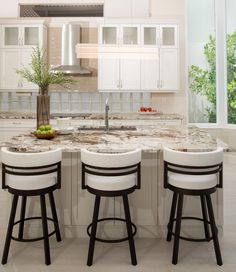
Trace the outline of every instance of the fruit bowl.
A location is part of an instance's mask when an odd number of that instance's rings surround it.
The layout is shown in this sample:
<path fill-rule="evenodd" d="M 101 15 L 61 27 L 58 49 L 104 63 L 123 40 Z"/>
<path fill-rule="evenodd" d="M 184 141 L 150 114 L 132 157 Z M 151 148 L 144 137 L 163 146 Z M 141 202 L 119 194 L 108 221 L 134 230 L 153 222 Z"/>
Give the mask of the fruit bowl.
<path fill-rule="evenodd" d="M 56 136 L 56 132 L 54 130 L 54 133 L 46 133 L 44 134 L 40 133 L 40 134 L 36 132 L 33 132 L 33 134 L 36 138 L 41 139 L 48 139 L 46 140 L 52 139 Z"/>

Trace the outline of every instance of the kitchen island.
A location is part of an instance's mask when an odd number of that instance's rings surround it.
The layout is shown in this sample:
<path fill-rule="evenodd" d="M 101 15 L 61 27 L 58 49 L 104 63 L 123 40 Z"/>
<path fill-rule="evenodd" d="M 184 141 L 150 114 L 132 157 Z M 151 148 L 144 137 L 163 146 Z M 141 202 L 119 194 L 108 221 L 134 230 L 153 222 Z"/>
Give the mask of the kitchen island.
<path fill-rule="evenodd" d="M 178 150 L 189 151 L 204 151 L 213 150 L 218 147 L 222 147 L 226 150 L 228 149 L 227 145 L 205 132 L 196 127 L 145 126 L 141 125 L 135 130 L 112 130 L 107 133 L 100 130 L 85 130 L 81 128 L 77 130 L 72 134 L 66 135 L 59 135 L 52 140 L 39 140 L 28 133 L 17 136 L 6 142 L 1 142 L 0 146 L 8 146 L 13 148 L 17 151 L 30 152 L 47 150 L 58 147 L 63 148 L 62 175 L 62 189 L 56 193 L 57 197 L 57 204 L 60 220 L 65 237 L 86 237 L 86 227 L 91 222 L 94 200 L 94 196 L 81 189 L 81 171 L 80 148 L 88 148 L 100 152 L 109 152 L 113 151 L 120 152 L 133 149 L 138 147 L 143 150 L 142 159 L 142 183 L 141 190 L 138 190 L 130 196 L 130 204 L 133 220 L 138 226 L 138 237 L 164 237 L 166 230 L 166 224 L 169 216 L 169 212 L 171 201 L 171 192 L 163 189 L 163 163 L 162 150 L 164 145 Z M 100 216 L 119 217 L 123 217 L 123 211 L 121 199 L 119 197 L 112 199 L 105 199 L 102 203 Z M 213 201 L 217 223 L 221 229 L 223 226 L 223 193 L 221 188 L 213 197 Z M 184 206 L 184 214 L 195 216 L 201 216 L 201 211 L 198 197 L 191 197 L 191 206 L 187 196 Z M 120 223 L 113 223 L 106 225 L 106 231 L 104 234 L 102 226 L 100 230 L 103 236 L 119 236 L 124 230 L 124 226 Z M 183 223 L 183 231 L 197 234 L 202 233 L 202 224 L 196 225 L 196 222 Z M 38 203 L 32 200 L 30 212 L 38 210 Z M 7 218 L 1 213 L 1 226 L 5 226 Z M 5 206 L 9 206 L 9 201 L 6 196 Z M 6 211 L 6 216 L 10 213 Z"/>

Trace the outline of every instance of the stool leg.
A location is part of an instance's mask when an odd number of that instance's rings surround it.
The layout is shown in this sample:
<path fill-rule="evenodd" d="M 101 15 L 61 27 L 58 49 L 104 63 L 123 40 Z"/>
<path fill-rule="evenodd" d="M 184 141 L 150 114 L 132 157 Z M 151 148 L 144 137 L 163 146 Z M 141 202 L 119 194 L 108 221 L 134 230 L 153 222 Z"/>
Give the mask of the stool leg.
<path fill-rule="evenodd" d="M 24 226 L 25 212 L 26 208 L 27 196 L 22 196 L 21 210 L 20 214 L 20 218 L 21 222 L 20 221 L 19 227 L 18 238 L 21 239 L 23 238 Z"/>
<path fill-rule="evenodd" d="M 218 232 L 215 221 L 213 208 L 212 206 L 211 197 L 210 195 L 206 195 L 206 199 L 207 203 L 209 216 L 211 229 L 212 233 L 214 246 L 216 258 L 217 260 L 217 264 L 221 266 L 223 264 L 222 259 L 219 242 L 218 240 L 218 236 L 217 232 Z"/>
<path fill-rule="evenodd" d="M 18 196 L 16 195 L 14 195 L 12 203 L 11 211 L 9 220 L 7 232 L 6 237 L 4 249 L 2 259 L 2 263 L 3 265 L 7 263 L 8 255 L 10 247 L 11 240 L 14 224 L 15 217 L 17 206 L 18 200 Z"/>
<path fill-rule="evenodd" d="M 167 240 L 166 238 L 167 241 L 171 241 L 173 229 L 173 221 L 175 216 L 176 208 L 177 201 L 178 197 L 178 195 L 175 191 L 173 194 L 171 209 L 169 221 L 168 226 Z"/>
<path fill-rule="evenodd" d="M 87 265 L 90 266 L 93 264 L 93 257 L 94 253 L 95 241 L 97 229 L 97 224 L 99 212 L 100 202 L 101 197 L 97 195 L 96 195 L 94 207 L 93 218 L 91 232 L 89 247 L 87 262 Z"/>
<path fill-rule="evenodd" d="M 204 228 L 206 240 L 207 238 L 209 241 L 210 236 L 209 231 L 209 227 L 207 222 L 208 220 L 206 205 L 206 200 L 204 195 L 201 195 L 200 198 L 201 198 L 201 202 L 202 214 L 204 222 Z"/>
<path fill-rule="evenodd" d="M 135 247 L 134 240 L 132 232 L 132 227 L 130 213 L 128 198 L 128 196 L 127 195 L 123 195 L 123 201 L 125 214 L 127 230 L 128 235 L 129 239 L 129 244 L 131 259 L 132 265 L 137 265 L 137 261 Z"/>
<path fill-rule="evenodd" d="M 183 207 L 183 194 L 180 193 L 179 195 L 178 202 L 177 213 L 176 222 L 175 233 L 174 240 L 173 253 L 172 260 L 172 264 L 176 265 L 178 261 L 179 242 L 179 238 L 181 226 L 182 211 Z"/>
<path fill-rule="evenodd" d="M 56 233 L 56 238 L 58 242 L 62 240 L 61 237 L 59 225 L 56 209 L 53 193 L 54 192 L 50 192 L 49 195 L 50 204 L 52 213 L 52 215 L 54 222 L 54 226 Z"/>
<path fill-rule="evenodd" d="M 45 263 L 46 265 L 50 265 L 51 264 L 50 255 L 49 242 L 48 233 L 47 216 L 46 208 L 45 195 L 40 195 L 41 212 L 42 216 L 42 224 L 44 240 L 44 247 L 45 259 Z"/>

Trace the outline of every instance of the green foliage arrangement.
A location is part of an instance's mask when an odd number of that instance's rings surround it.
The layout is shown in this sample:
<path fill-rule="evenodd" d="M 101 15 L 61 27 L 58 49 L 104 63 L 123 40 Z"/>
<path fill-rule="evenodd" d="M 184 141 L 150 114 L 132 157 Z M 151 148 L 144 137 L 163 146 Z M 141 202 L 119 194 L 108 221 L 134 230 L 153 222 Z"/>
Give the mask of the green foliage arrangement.
<path fill-rule="evenodd" d="M 206 97 L 210 105 L 210 106 L 205 109 L 207 113 L 209 123 L 216 123 L 216 45 L 215 38 L 209 35 L 209 41 L 205 44 L 204 49 L 204 55 L 206 59 L 208 66 L 206 70 L 194 65 L 191 66 L 189 72 L 190 83 L 190 87 L 191 91 Z M 232 35 L 228 34 L 226 39 L 227 43 L 227 77 L 228 112 L 228 123 L 236 124 L 236 30 Z"/>
<path fill-rule="evenodd" d="M 30 68 L 23 67 L 22 69 L 17 69 L 16 72 L 23 78 L 30 82 L 34 83 L 39 86 L 39 94 L 42 95 L 48 95 L 48 86 L 52 84 L 58 84 L 60 85 L 73 83 L 76 81 L 67 76 L 62 72 L 55 73 L 51 71 L 46 60 L 45 54 L 45 50 L 38 47 L 36 47 L 35 49 L 34 47 L 31 57 L 31 61 Z"/>

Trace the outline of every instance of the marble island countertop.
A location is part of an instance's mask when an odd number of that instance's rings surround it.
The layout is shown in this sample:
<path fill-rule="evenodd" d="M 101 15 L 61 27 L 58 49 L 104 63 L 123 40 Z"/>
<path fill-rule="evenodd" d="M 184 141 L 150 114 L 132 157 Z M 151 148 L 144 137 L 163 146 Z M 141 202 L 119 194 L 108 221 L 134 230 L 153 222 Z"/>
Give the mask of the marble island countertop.
<path fill-rule="evenodd" d="M 59 147 L 68 152 L 78 151 L 82 148 L 89 148 L 98 151 L 104 152 L 130 150 L 138 147 L 147 152 L 156 152 L 160 150 L 165 146 L 178 150 L 189 151 L 204 151 L 213 150 L 218 147 L 222 147 L 227 151 L 229 147 L 225 143 L 206 132 L 196 127 L 179 127 L 157 126 L 141 126 L 136 128 L 138 130 L 122 131 L 111 131 L 107 134 L 102 131 L 90 130 L 82 131 L 78 131 L 68 135 L 59 135 L 51 140 L 41 140 L 37 139 L 29 133 L 16 136 L 7 142 L 0 142 L 0 147 L 7 146 L 15 148 L 16 150 L 29 152 L 44 151 Z"/>
<path fill-rule="evenodd" d="M 178 114 L 168 113 L 159 114 L 141 113 L 109 113 L 109 119 L 112 120 L 144 120 L 148 119 L 167 120 L 183 120 L 182 116 Z M 99 120 L 104 119 L 104 114 L 102 113 L 91 113 L 93 114 L 87 113 L 52 113 L 51 116 L 52 119 L 55 119 L 59 117 L 70 117 L 73 119 Z M 37 118 L 35 113 L 23 112 L 13 112 L 1 111 L 0 114 L 0 119 L 33 119 Z"/>

